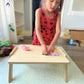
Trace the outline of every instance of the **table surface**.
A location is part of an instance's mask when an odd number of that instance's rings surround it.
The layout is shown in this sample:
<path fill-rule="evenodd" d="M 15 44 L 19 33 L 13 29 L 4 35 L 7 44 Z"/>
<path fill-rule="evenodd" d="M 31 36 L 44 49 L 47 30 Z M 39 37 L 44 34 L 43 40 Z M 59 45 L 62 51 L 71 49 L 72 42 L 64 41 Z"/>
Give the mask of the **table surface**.
<path fill-rule="evenodd" d="M 56 63 L 60 64 L 64 64 L 62 63 L 67 64 L 69 63 L 68 57 L 67 59 L 66 51 L 61 47 L 56 47 L 57 50 L 60 55 L 58 56 L 52 56 L 42 55 L 41 46 L 31 45 L 25 45 L 28 46 L 30 49 L 30 51 L 25 51 L 21 49 L 21 45 L 20 45 L 14 54 L 9 58 L 8 63 L 11 64 L 28 64 L 26 63 L 31 64 L 53 64 L 51 63 L 56 64 Z"/>

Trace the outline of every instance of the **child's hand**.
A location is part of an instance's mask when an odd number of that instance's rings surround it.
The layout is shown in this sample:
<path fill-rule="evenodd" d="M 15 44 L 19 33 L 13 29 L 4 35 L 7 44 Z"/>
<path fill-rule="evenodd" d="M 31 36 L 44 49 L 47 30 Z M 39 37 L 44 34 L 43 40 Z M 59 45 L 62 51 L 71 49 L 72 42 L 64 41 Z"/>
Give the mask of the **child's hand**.
<path fill-rule="evenodd" d="M 50 45 L 48 49 L 48 54 L 52 53 L 53 52 L 54 52 L 55 45 Z"/>
<path fill-rule="evenodd" d="M 46 55 L 48 54 L 46 45 L 42 45 L 42 53 Z"/>

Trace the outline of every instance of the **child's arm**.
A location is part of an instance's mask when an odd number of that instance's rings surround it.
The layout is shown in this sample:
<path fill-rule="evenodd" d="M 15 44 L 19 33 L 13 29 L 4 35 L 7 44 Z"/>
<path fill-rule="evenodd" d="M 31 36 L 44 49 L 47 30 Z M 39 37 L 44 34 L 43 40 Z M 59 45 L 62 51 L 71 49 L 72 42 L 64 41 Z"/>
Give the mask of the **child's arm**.
<path fill-rule="evenodd" d="M 51 43 L 51 45 L 55 45 L 60 35 L 61 29 L 61 16 L 59 14 L 58 17 L 56 27 L 56 33 Z"/>
<path fill-rule="evenodd" d="M 42 48 L 42 52 L 45 54 L 47 54 L 47 49 L 44 41 L 41 33 L 41 28 L 40 23 L 41 11 L 42 10 L 38 9 L 36 10 L 35 19 L 35 23 L 36 33 L 39 41 L 40 41 Z"/>
<path fill-rule="evenodd" d="M 59 14 L 58 17 L 56 25 L 56 33 L 50 45 L 49 50 L 51 53 L 54 49 L 54 47 L 60 35 L 61 29 L 61 16 Z"/>
<path fill-rule="evenodd" d="M 35 23 L 36 33 L 39 40 L 41 44 L 41 45 L 45 45 L 45 43 L 42 37 L 41 30 L 40 21 L 41 13 L 40 9 L 38 9 L 36 10 L 35 19 Z"/>

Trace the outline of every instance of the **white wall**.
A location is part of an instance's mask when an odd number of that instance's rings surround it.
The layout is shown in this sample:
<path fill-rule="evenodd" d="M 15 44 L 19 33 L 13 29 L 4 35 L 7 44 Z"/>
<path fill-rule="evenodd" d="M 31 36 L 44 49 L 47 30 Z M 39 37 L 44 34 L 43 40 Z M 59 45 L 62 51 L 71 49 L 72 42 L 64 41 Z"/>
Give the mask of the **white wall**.
<path fill-rule="evenodd" d="M 2 35 L 1 24 L 2 24 L 1 17 L 1 4 L 0 6 L 0 40 L 2 40 Z"/>
<path fill-rule="evenodd" d="M 24 10 L 25 22 L 25 30 L 29 30 L 30 28 L 30 12 L 29 14 L 30 10 L 29 12 L 30 8 L 30 0 L 25 0 L 24 3 Z"/>
<path fill-rule="evenodd" d="M 74 28 L 78 29 L 76 28 L 80 29 L 84 29 L 84 16 L 81 16 L 77 15 L 79 16 L 75 15 L 77 16 L 68 15 L 69 10 L 70 6 L 70 2 L 73 0 L 64 0 L 64 5 L 62 15 L 62 32 L 66 31 L 65 30 L 65 28 Z"/>
<path fill-rule="evenodd" d="M 84 11 L 84 0 L 73 0 L 73 10 Z"/>
<path fill-rule="evenodd" d="M 24 12 L 25 24 L 24 36 L 32 36 L 32 0 L 24 0 Z"/>

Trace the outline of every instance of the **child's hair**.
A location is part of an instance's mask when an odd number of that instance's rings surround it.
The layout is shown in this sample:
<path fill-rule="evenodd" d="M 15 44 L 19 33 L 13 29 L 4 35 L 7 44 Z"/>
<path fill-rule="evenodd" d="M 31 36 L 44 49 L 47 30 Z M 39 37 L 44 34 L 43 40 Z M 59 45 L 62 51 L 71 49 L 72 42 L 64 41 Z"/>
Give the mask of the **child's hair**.
<path fill-rule="evenodd" d="M 41 0 L 40 5 L 40 7 L 44 7 L 46 2 L 46 0 Z"/>
<path fill-rule="evenodd" d="M 59 7 L 60 5 L 60 12 L 62 9 L 64 0 L 61 0 Z"/>
<path fill-rule="evenodd" d="M 46 0 L 41 0 L 40 5 L 40 7 L 45 7 Z M 57 7 L 59 7 L 59 11 L 63 10 L 62 9 L 64 0 L 61 0 L 60 3 L 61 4 Z"/>

